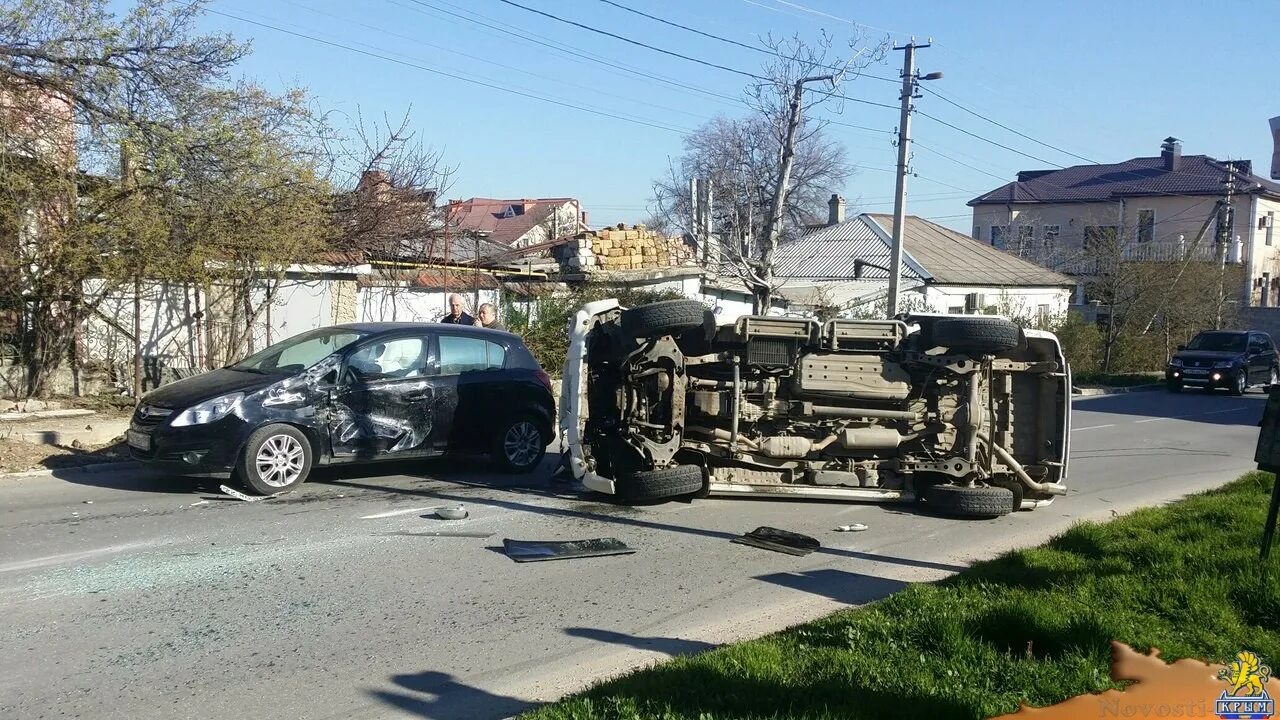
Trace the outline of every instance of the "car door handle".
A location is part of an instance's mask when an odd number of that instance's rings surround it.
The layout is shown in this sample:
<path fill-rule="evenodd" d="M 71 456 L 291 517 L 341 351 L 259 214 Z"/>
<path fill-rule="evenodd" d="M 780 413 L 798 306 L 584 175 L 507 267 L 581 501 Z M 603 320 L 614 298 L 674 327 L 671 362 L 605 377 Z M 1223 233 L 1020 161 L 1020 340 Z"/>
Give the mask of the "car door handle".
<path fill-rule="evenodd" d="M 433 396 L 433 391 L 429 389 L 409 393 L 403 396 L 404 400 L 412 402 L 427 400 L 431 399 Z"/>

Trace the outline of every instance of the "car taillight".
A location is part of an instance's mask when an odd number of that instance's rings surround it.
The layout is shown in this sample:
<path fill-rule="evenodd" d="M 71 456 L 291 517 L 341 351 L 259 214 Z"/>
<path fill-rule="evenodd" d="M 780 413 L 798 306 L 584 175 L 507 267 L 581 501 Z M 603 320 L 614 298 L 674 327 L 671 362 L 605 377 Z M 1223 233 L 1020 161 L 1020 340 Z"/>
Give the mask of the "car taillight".
<path fill-rule="evenodd" d="M 537 380 L 547 388 L 549 392 L 553 392 L 552 381 L 550 375 L 542 369 L 537 369 L 534 374 Z"/>

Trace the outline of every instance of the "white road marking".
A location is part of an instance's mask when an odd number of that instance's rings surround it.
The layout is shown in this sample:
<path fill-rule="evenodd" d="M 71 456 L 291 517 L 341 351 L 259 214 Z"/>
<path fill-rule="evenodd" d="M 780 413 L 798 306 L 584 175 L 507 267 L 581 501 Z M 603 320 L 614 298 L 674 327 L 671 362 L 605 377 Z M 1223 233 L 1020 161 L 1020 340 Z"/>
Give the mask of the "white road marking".
<path fill-rule="evenodd" d="M 421 507 L 398 510 L 363 516 L 359 519 L 378 519 L 427 511 L 433 511 L 443 506 L 429 506 L 427 507 Z"/>
<path fill-rule="evenodd" d="M 32 569 L 84 561 L 100 556 L 123 552 L 148 547 L 160 546 L 165 541 L 152 541 L 150 542 L 137 542 L 111 546 L 85 551 L 65 553 L 0 564 L 0 573 Z"/>
<path fill-rule="evenodd" d="M 1115 427 L 1115 424 L 1104 424 L 1106 425 L 1092 426 L 1080 428 L 1072 428 L 1072 432 Z"/>
<path fill-rule="evenodd" d="M 1184 416 L 1176 416 L 1174 417 L 1163 417 L 1151 418 L 1143 420 L 1135 421 L 1134 425 L 1135 424 L 1141 424 L 1174 419 L 1179 419 L 1179 417 L 1186 417 Z"/>

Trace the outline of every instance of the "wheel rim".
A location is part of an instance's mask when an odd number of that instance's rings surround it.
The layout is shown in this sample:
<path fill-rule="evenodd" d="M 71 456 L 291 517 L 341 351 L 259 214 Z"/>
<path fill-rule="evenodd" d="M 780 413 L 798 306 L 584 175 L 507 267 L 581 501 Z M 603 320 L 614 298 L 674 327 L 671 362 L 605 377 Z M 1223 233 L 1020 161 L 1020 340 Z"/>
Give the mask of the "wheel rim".
<path fill-rule="evenodd" d="M 1243 393 L 1247 387 L 1245 377 L 1243 371 L 1238 377 L 1236 382 L 1238 391 Z"/>
<path fill-rule="evenodd" d="M 1269 385 L 1275 385 L 1280 384 L 1280 377 L 1278 377 L 1277 369 L 1271 368 L 1269 376 Z"/>
<path fill-rule="evenodd" d="M 524 467 L 533 463 L 537 456 L 540 449 L 541 437 L 537 428 L 530 421 L 521 421 L 511 425 L 504 436 L 503 449 L 506 460 L 512 465 L 518 467 Z"/>
<path fill-rule="evenodd" d="M 297 439 L 289 435 L 282 434 L 269 437 L 259 448 L 255 462 L 259 477 L 264 483 L 272 487 L 286 487 L 296 482 L 303 472 L 304 451 Z"/>

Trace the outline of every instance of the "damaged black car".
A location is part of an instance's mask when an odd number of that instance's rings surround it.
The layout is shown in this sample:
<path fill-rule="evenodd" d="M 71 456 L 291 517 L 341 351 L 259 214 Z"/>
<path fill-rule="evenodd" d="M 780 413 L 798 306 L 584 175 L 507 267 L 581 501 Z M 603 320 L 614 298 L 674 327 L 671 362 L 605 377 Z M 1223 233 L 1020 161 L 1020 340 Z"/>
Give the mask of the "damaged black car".
<path fill-rule="evenodd" d="M 132 418 L 126 439 L 134 458 L 183 476 L 230 478 L 259 494 L 278 494 L 301 485 L 315 466 L 440 456 L 455 450 L 486 452 L 505 472 L 529 472 L 540 465 L 551 437 L 555 406 L 550 379 L 517 335 L 475 327 L 417 323 L 364 323 L 326 327 L 299 334 L 225 367 L 164 386 L 143 397 Z"/>

